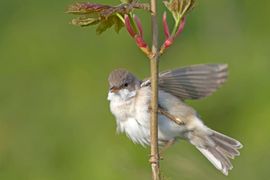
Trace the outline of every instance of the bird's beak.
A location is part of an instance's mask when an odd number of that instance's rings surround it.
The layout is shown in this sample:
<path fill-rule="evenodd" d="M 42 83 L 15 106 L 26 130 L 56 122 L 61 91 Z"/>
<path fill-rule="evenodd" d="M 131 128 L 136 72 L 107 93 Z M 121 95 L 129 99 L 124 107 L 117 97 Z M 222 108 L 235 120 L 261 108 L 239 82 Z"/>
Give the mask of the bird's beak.
<path fill-rule="evenodd" d="M 120 89 L 121 88 L 113 87 L 111 89 L 110 87 L 110 92 L 115 93 L 117 93 Z"/>

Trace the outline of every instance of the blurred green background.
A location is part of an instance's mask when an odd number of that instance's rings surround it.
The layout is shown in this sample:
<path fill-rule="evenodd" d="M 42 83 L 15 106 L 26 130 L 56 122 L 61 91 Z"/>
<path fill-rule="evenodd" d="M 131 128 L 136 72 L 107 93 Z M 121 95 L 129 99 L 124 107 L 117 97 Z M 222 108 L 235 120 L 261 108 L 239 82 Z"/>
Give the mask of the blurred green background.
<path fill-rule="evenodd" d="M 0 3 L 0 180 L 59 180 L 146 179 L 151 177 L 148 161 L 149 150 L 134 144 L 123 135 L 117 135 L 115 131 L 115 119 L 110 113 L 107 99 L 107 77 L 111 70 L 120 67 L 127 68 L 141 78 L 149 76 L 149 62 L 139 50 L 123 28 L 118 36 L 111 30 L 97 37 L 94 28 L 81 28 L 68 24 L 73 16 L 64 13 L 68 5 L 75 1 L 69 0 L 46 1 L 26 0 L 2 1 Z M 186 142 L 180 142 L 167 151 L 162 162 L 162 172 L 167 179 L 193 180 L 197 179 L 240 180 L 269 179 L 270 140 L 270 48 L 269 1 L 243 0 L 204 0 L 198 2 L 197 8 L 190 14 L 183 34 L 162 58 L 160 64 L 160 70 L 198 63 L 229 63 L 230 76 L 227 83 L 211 97 L 198 101 L 189 101 L 198 111 L 208 126 L 240 140 L 244 145 L 241 155 L 233 161 L 234 168 L 226 178 L 210 164 L 196 149 Z M 149 16 L 145 13 L 139 13 L 146 29 L 150 28 Z M 118 4 L 117 0 L 96 0 L 96 2 Z M 160 13 L 164 10 L 160 3 Z M 146 39 L 150 39 L 148 29 Z"/>

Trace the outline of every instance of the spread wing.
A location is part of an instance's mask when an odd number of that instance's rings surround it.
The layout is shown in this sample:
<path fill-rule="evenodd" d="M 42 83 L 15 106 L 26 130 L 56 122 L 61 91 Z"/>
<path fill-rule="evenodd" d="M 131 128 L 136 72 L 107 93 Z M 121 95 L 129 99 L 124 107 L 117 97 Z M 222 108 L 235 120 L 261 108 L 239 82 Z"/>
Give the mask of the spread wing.
<path fill-rule="evenodd" d="M 188 99 L 200 99 L 206 97 L 210 95 L 218 89 L 226 80 L 227 76 L 227 72 L 228 66 L 225 64 L 204 64 L 200 65 L 195 65 L 181 68 L 160 73 L 159 78 L 159 89 L 167 92 L 172 94 L 177 97 L 183 100 Z M 151 83 L 149 78 L 142 82 L 141 86 L 147 86 L 151 84 Z"/>

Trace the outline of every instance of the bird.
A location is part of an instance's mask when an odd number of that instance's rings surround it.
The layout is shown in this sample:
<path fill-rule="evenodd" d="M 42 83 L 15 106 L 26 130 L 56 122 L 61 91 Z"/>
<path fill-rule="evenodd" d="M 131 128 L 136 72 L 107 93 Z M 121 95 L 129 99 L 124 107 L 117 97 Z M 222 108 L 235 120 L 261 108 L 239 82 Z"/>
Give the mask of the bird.
<path fill-rule="evenodd" d="M 237 140 L 214 130 L 206 126 L 199 115 L 194 108 L 186 104 L 185 100 L 198 100 L 209 96 L 215 92 L 226 81 L 228 74 L 228 64 L 199 64 L 179 68 L 159 73 L 158 84 L 158 143 L 159 147 L 168 147 L 173 144 L 178 140 L 186 140 L 196 147 L 212 164 L 226 176 L 233 166 L 230 160 L 240 155 L 239 149 L 243 147 L 241 143 Z M 110 74 L 108 78 L 109 87 L 108 98 L 110 106 L 110 110 L 116 119 L 117 132 L 126 134 L 128 138 L 132 140 L 135 144 L 140 144 L 145 147 L 150 145 L 150 123 L 151 109 L 150 105 L 151 101 L 151 79 L 147 78 L 143 80 L 138 79 L 135 75 L 124 69 L 115 69 Z"/>

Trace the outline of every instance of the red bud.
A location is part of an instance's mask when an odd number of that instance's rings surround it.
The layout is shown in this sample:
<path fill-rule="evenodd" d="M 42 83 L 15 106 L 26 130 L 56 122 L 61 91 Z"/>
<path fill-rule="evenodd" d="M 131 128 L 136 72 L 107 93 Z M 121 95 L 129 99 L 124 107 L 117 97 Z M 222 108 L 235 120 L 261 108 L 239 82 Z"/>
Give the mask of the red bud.
<path fill-rule="evenodd" d="M 166 12 L 164 12 L 163 15 L 163 23 L 164 33 L 167 40 L 170 36 L 169 27 L 168 26 Z"/>
<path fill-rule="evenodd" d="M 143 31 L 142 24 L 139 18 L 135 15 L 134 14 L 134 19 L 138 28 L 140 36 L 143 37 Z"/>
<path fill-rule="evenodd" d="M 136 37 L 135 35 L 135 40 L 137 45 L 139 46 L 137 47 L 143 48 L 141 47 L 146 48 L 147 46 L 147 45 L 141 36 L 137 35 Z"/>
<path fill-rule="evenodd" d="M 125 26 L 127 30 L 132 37 L 135 37 L 136 34 L 133 29 L 131 25 L 131 23 L 128 15 L 125 15 L 124 20 L 125 18 Z"/>
<path fill-rule="evenodd" d="M 177 31 L 175 35 L 175 37 L 179 35 L 181 33 L 182 33 L 183 30 L 185 25 L 186 19 L 186 17 L 183 17 L 183 19 L 181 21 Z"/>
<path fill-rule="evenodd" d="M 164 43 L 164 47 L 166 48 L 170 47 L 173 43 L 173 39 L 171 38 L 167 38 L 169 39 L 166 39 Z"/>

